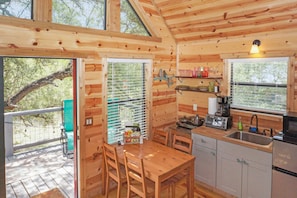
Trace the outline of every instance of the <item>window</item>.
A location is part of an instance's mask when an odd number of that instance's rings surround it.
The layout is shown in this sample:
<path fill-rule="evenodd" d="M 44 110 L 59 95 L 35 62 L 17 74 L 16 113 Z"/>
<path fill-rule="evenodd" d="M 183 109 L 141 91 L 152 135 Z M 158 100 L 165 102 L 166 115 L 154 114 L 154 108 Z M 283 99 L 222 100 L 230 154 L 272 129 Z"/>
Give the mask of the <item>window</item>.
<path fill-rule="evenodd" d="M 121 32 L 126 33 L 135 34 L 137 35 L 150 36 L 150 35 L 145 26 L 142 22 L 137 14 L 131 5 L 128 0 L 121 0 Z"/>
<path fill-rule="evenodd" d="M 233 108 L 263 112 L 278 113 L 282 113 L 286 111 L 287 82 L 287 72 L 288 68 L 289 60 L 288 58 L 256 58 L 252 59 L 234 59 L 228 60 L 230 71 L 230 82 L 231 106 Z"/>
<path fill-rule="evenodd" d="M 147 106 L 146 85 L 145 77 L 146 75 L 146 68 L 148 64 L 148 60 L 136 60 L 112 59 L 108 59 L 108 65 L 107 94 L 108 102 L 107 100 L 108 128 L 108 143 L 113 143 L 123 139 L 122 134 L 124 131 L 126 123 L 138 123 L 140 127 L 142 134 L 146 137 L 147 129 L 147 124 L 148 114 L 146 106 Z"/>
<path fill-rule="evenodd" d="M 19 18 L 30 19 L 32 18 L 32 0 L 0 0 L 0 15 L 15 17 Z"/>
<path fill-rule="evenodd" d="M 53 10 L 52 8 L 53 15 L 52 20 L 54 23 L 58 23 L 68 25 L 83 27 L 105 30 L 105 0 L 53 0 Z"/>

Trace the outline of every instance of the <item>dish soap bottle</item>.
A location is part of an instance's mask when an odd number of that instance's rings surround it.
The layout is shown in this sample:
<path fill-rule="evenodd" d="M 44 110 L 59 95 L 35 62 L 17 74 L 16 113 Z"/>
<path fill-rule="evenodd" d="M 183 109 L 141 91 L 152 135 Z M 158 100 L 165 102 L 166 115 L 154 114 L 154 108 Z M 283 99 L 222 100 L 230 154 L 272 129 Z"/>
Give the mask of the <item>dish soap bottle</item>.
<path fill-rule="evenodd" d="M 238 124 L 238 130 L 241 131 L 243 130 L 243 125 L 242 124 L 241 117 L 239 117 Z"/>

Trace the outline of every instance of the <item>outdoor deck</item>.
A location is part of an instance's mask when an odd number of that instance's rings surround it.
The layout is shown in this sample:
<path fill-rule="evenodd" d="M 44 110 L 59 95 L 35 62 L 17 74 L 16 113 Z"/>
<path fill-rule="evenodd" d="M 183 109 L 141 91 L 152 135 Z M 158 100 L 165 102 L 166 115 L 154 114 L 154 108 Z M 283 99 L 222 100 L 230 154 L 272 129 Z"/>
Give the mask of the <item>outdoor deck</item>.
<path fill-rule="evenodd" d="M 49 190 L 55 188 L 59 188 L 62 193 L 67 197 L 71 198 L 74 197 L 74 178 L 73 159 L 68 159 L 65 157 L 63 157 L 62 149 L 61 145 L 49 148 L 32 152 L 28 152 L 23 154 L 15 155 L 12 157 L 6 159 L 6 197 L 9 198 L 19 197 L 24 198 L 31 197 L 38 194 Z"/>

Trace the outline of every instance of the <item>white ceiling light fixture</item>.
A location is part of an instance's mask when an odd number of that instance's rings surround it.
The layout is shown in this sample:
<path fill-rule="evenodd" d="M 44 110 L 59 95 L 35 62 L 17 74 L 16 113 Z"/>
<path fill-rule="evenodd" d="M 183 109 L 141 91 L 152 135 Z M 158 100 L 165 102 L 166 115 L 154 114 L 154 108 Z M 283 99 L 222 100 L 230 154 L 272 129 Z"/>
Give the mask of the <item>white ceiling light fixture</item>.
<path fill-rule="evenodd" d="M 252 54 L 256 54 L 260 52 L 259 49 L 260 44 L 261 46 L 261 41 L 256 39 L 256 40 L 253 41 L 252 46 L 250 52 Z"/>

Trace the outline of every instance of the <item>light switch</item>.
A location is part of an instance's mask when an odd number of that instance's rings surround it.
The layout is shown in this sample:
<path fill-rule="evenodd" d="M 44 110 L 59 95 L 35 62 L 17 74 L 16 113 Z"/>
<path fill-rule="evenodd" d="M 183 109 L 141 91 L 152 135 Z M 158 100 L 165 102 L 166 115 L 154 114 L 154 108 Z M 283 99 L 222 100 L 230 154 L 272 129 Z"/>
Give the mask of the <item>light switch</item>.
<path fill-rule="evenodd" d="M 85 123 L 85 125 L 92 125 L 93 124 L 93 120 L 92 117 L 88 117 L 90 118 L 86 118 Z"/>
<path fill-rule="evenodd" d="M 193 111 L 197 111 L 198 109 L 198 105 L 197 104 L 193 104 Z"/>

